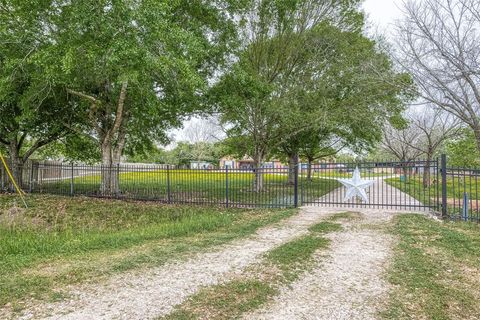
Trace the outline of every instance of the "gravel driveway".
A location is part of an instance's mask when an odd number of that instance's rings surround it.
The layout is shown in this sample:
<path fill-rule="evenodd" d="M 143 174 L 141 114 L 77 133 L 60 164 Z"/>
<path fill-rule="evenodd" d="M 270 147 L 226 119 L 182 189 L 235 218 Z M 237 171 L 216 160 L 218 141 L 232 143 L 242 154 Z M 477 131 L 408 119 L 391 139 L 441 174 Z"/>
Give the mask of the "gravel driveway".
<path fill-rule="evenodd" d="M 343 231 L 326 235 L 332 240 L 330 250 L 316 255 L 317 266 L 290 286 L 280 289 L 280 293 L 272 302 L 250 314 L 246 315 L 246 319 L 375 319 L 389 289 L 384 277 L 384 270 L 390 259 L 393 239 L 383 230 L 395 213 L 384 209 L 309 207 L 304 207 L 296 215 L 273 226 L 265 227 L 252 236 L 194 255 L 185 261 L 175 261 L 157 268 L 130 272 L 114 276 L 105 282 L 74 287 L 69 292 L 69 299 L 60 302 L 41 304 L 28 308 L 22 312 L 19 319 L 151 319 L 170 313 L 174 307 L 196 292 L 202 287 L 229 281 L 251 265 L 260 262 L 264 253 L 282 244 L 308 233 L 308 227 L 337 212 L 352 211 L 359 211 L 363 214 L 360 220 L 343 221 L 344 227 Z M 396 188 L 395 192 L 402 200 L 407 199 L 413 206 L 417 204 Z M 325 197 L 340 197 L 341 190 L 336 190 Z M 385 190 L 392 187 L 382 185 Z"/>
<path fill-rule="evenodd" d="M 259 261 L 264 253 L 282 244 L 306 233 L 309 226 L 314 224 L 326 216 L 334 212 L 334 209 L 316 208 L 303 208 L 298 214 L 275 225 L 261 229 L 254 236 L 225 245 L 213 251 L 195 255 L 186 261 L 174 262 L 157 268 L 118 275 L 113 277 L 106 282 L 95 285 L 87 285 L 72 289 L 69 293 L 72 298 L 68 300 L 55 303 L 44 304 L 25 310 L 20 319 L 149 319 L 168 314 L 175 305 L 179 304 L 201 287 L 227 281 L 250 265 Z"/>
<path fill-rule="evenodd" d="M 326 236 L 332 241 L 328 253 L 320 253 L 316 256 L 318 266 L 290 286 L 282 289 L 280 294 L 269 304 L 253 313 L 246 315 L 243 319 L 274 319 L 278 320 L 311 319 L 376 319 L 388 291 L 388 285 L 384 279 L 383 274 L 390 257 L 393 239 L 381 230 L 394 214 L 379 210 L 368 210 L 362 209 L 362 219 L 352 221 L 344 224 L 344 230 Z"/>

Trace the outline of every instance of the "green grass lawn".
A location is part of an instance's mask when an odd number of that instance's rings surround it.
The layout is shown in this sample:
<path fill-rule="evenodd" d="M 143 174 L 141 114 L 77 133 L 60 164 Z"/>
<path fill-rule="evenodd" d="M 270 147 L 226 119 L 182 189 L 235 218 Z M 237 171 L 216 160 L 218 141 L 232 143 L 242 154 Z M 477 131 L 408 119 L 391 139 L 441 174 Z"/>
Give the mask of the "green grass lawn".
<path fill-rule="evenodd" d="M 388 279 L 392 283 L 392 287 L 388 309 L 382 316 L 386 319 L 477 319 L 480 314 L 480 306 L 478 298 L 480 294 L 480 228 L 478 224 L 465 223 L 441 222 L 433 220 L 421 215 L 404 215 L 396 217 L 392 231 L 398 237 L 399 241 L 395 251 L 393 262 L 388 272 Z"/>
<path fill-rule="evenodd" d="M 424 204 L 431 204 L 433 205 L 437 202 L 437 193 L 440 198 L 441 194 L 440 189 L 437 190 L 437 183 L 432 183 L 431 187 L 424 188 L 422 183 L 422 179 L 420 175 L 420 177 L 409 177 L 406 181 L 399 178 L 390 178 L 384 179 L 388 184 L 406 193 Z"/>
<path fill-rule="evenodd" d="M 312 169 L 312 177 L 317 178 L 351 178 L 353 173 L 353 169 L 348 172 L 336 170 L 325 169 L 321 169 L 316 171 Z M 382 177 L 392 176 L 395 173 L 389 172 L 392 170 L 385 170 L 385 172 L 373 172 L 372 170 L 359 168 L 361 176 L 365 178 Z M 300 173 L 301 178 L 307 176 L 306 170 L 302 170 Z"/>
<path fill-rule="evenodd" d="M 115 200 L 103 200 L 79 197 L 71 198 L 51 196 L 28 196 L 29 209 L 23 209 L 17 197 L 6 195 L 0 195 L 0 306 L 9 303 L 20 309 L 22 299 L 33 297 L 40 299 L 54 299 L 62 296 L 61 288 L 68 284 L 87 281 L 130 269 L 159 265 L 170 259 L 182 257 L 189 253 L 251 234 L 261 227 L 280 220 L 293 214 L 296 210 L 250 209 L 227 209 L 215 207 L 205 207 L 162 205 L 145 202 L 130 202 Z"/>
<path fill-rule="evenodd" d="M 392 178 L 386 179 L 387 182 L 403 191 L 410 192 L 412 196 L 416 193 L 424 197 L 436 197 L 437 183 L 432 183 L 430 187 L 424 187 L 423 185 L 421 176 L 409 177 L 406 182 L 400 180 L 400 178 Z M 462 199 L 464 191 L 468 193 L 470 198 L 476 200 L 480 194 L 480 184 L 474 180 L 458 178 L 453 179 L 450 176 L 447 180 L 447 198 L 451 198 Z"/>
<path fill-rule="evenodd" d="M 447 201 L 448 211 L 452 218 L 459 218 L 463 204 L 463 200 L 464 192 L 467 192 L 469 200 L 469 219 L 475 221 L 479 221 L 480 201 L 480 186 L 475 179 L 468 179 L 448 177 L 447 182 Z M 409 177 L 406 181 L 401 181 L 400 178 L 391 178 L 384 180 L 389 184 L 393 186 L 415 198 L 424 204 L 435 206 L 441 204 L 441 185 L 437 185 L 437 183 L 433 183 L 428 187 L 424 187 L 423 185 L 421 176 Z"/>
<path fill-rule="evenodd" d="M 120 197 L 125 198 L 156 200 L 175 203 L 202 203 L 225 204 L 227 199 L 227 177 L 224 171 L 185 170 L 180 169 L 176 170 L 165 170 L 126 172 L 120 173 Z M 233 206 L 260 205 L 267 207 L 288 207 L 294 205 L 294 186 L 287 183 L 287 174 L 264 174 L 264 191 L 258 193 L 253 191 L 255 177 L 253 173 L 248 171 L 242 172 L 236 171 L 228 174 L 228 203 Z M 338 182 L 317 178 L 307 182 L 305 177 L 301 177 L 299 183 L 307 189 L 305 201 L 318 198 L 339 186 Z M 74 193 L 78 195 L 99 195 L 101 178 L 99 174 L 93 174 L 74 178 L 73 183 Z M 34 192 L 58 194 L 70 194 L 70 179 L 65 179 L 34 184 Z"/>

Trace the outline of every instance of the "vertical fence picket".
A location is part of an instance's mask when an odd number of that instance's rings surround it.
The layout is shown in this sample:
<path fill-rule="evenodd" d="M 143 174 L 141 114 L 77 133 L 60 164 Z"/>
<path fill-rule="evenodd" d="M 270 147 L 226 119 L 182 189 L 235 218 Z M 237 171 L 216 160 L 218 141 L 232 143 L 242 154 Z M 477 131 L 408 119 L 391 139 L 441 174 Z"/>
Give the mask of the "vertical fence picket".
<path fill-rule="evenodd" d="M 170 172 L 170 167 L 168 164 L 166 167 L 167 186 L 167 201 L 170 205 L 171 201 L 171 189 Z"/>
<path fill-rule="evenodd" d="M 442 183 L 441 181 L 442 204 L 441 209 L 442 207 L 442 218 L 446 219 L 448 215 L 447 208 L 447 162 L 446 155 L 442 153 L 441 158 L 441 169 Z"/>
<path fill-rule="evenodd" d="M 33 171 L 34 163 L 32 162 L 30 162 L 30 166 L 29 181 L 29 193 L 32 193 L 33 191 Z"/>
<path fill-rule="evenodd" d="M 74 194 L 74 165 L 72 162 L 71 166 L 70 189 L 70 196 L 73 196 Z"/>
<path fill-rule="evenodd" d="M 229 208 L 229 183 L 228 170 L 228 166 L 226 166 L 225 169 L 225 204 L 226 208 Z"/>

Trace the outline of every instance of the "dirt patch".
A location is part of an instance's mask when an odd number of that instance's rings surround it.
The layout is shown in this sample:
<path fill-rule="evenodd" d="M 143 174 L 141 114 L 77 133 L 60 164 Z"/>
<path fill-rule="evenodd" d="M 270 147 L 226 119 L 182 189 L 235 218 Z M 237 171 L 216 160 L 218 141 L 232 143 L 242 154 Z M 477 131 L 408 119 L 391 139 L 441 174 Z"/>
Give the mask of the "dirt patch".
<path fill-rule="evenodd" d="M 447 198 L 447 205 L 454 206 L 458 208 L 464 207 L 463 206 L 463 198 Z M 480 209 L 480 200 L 473 199 L 469 199 L 468 202 L 468 206 L 470 210 L 477 211 Z"/>

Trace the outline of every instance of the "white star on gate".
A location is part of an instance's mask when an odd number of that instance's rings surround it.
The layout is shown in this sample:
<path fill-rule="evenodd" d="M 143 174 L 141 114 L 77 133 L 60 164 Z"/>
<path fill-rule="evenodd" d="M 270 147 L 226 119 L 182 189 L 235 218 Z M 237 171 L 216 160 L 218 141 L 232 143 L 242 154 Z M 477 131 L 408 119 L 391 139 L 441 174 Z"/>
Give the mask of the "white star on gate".
<path fill-rule="evenodd" d="M 374 180 L 362 180 L 360 174 L 358 166 L 354 171 L 351 179 L 336 179 L 341 183 L 347 188 L 346 194 L 344 200 L 346 202 L 356 196 L 358 196 L 366 203 L 368 203 L 368 197 L 366 193 L 365 189 L 374 184 Z"/>

